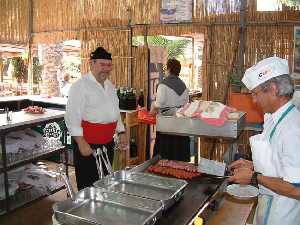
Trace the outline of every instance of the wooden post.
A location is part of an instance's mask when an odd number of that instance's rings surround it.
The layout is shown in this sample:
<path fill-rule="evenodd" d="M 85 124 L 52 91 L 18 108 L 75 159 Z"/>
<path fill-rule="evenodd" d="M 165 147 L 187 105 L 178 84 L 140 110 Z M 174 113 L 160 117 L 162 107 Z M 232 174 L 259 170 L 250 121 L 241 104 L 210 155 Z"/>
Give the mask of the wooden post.
<path fill-rule="evenodd" d="M 32 50 L 32 29 L 33 19 L 32 10 L 33 12 L 32 0 L 29 0 L 28 3 L 29 4 L 28 7 L 28 38 L 27 42 L 28 60 L 28 80 L 27 93 L 28 95 L 32 95 L 33 93 L 33 67 Z"/>
<path fill-rule="evenodd" d="M 240 31 L 239 50 L 239 59 L 238 70 L 238 74 L 242 79 L 242 75 L 244 72 L 244 62 L 245 46 L 245 42 L 246 18 L 246 8 L 247 0 L 241 0 L 240 13 L 240 26 L 239 33 Z"/>
<path fill-rule="evenodd" d="M 0 82 L 3 83 L 3 69 L 4 65 L 3 60 L 0 56 Z"/>
<path fill-rule="evenodd" d="M 128 48 L 129 52 L 128 63 L 128 76 L 127 83 L 128 87 L 132 87 L 132 55 L 132 24 L 132 12 L 131 8 L 128 8 L 128 26 L 129 30 L 128 41 Z"/>

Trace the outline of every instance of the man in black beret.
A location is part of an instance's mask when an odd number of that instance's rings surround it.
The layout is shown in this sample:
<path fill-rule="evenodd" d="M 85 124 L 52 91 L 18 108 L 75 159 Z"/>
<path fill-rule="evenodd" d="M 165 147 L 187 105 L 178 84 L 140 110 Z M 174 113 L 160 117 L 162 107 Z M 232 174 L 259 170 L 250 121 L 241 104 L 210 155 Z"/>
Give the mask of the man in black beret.
<path fill-rule="evenodd" d="M 90 68 L 90 72 L 82 77 L 76 82 L 72 86 L 69 92 L 69 96 L 66 108 L 65 121 L 71 135 L 75 141 L 74 156 L 74 160 L 77 185 L 79 190 L 92 185 L 99 177 L 95 159 L 93 153 L 95 149 L 104 147 L 105 145 L 111 164 L 113 160 L 114 149 L 113 136 L 117 132 L 119 135 L 120 141 L 119 148 L 125 150 L 128 144 L 124 126 L 121 119 L 119 107 L 119 102 L 115 88 L 111 82 L 107 79 L 113 67 L 111 54 L 101 47 L 97 47 L 95 51 L 91 52 L 89 62 Z M 107 173 L 104 167 L 105 175 Z"/>

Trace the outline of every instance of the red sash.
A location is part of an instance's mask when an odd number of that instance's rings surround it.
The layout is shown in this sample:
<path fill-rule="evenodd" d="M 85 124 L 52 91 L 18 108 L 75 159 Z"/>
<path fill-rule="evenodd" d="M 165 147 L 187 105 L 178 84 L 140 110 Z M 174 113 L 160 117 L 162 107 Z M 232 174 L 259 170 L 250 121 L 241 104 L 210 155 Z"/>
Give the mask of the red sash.
<path fill-rule="evenodd" d="M 83 136 L 88 143 L 91 144 L 105 144 L 111 142 L 116 129 L 117 123 L 117 122 L 110 123 L 106 124 L 95 123 L 91 123 L 87 121 L 82 121 L 81 126 L 82 124 L 83 132 Z"/>

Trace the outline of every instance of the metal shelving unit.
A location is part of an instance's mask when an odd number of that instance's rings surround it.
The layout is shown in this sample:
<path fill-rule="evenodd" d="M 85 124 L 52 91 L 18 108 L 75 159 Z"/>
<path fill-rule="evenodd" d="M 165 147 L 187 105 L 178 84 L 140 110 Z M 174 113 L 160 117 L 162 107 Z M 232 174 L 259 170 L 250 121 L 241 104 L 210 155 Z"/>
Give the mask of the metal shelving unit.
<path fill-rule="evenodd" d="M 65 164 L 67 164 L 68 158 L 68 153 L 66 145 L 66 129 L 64 128 L 59 131 L 62 136 L 56 137 L 46 136 L 43 141 L 43 143 L 37 151 L 24 154 L 8 155 L 6 149 L 6 135 L 11 132 L 33 127 L 39 125 L 45 125 L 64 121 L 64 113 L 66 112 L 59 110 L 46 109 L 45 114 L 28 114 L 22 111 L 12 113 L 12 120 L 8 121 L 5 114 L 0 114 L 0 135 L 2 159 L 0 159 L 0 174 L 3 174 L 4 179 L 5 199 L 0 201 L 0 215 L 6 213 L 32 201 L 45 196 L 45 193 L 39 191 L 33 187 L 30 189 L 17 192 L 13 195 L 9 196 L 9 182 L 8 171 L 40 159 L 46 158 L 58 152 L 64 153 Z M 64 185 L 60 182 L 57 182 L 55 186 L 52 190 L 47 191 L 47 194 L 52 194 L 62 189 Z M 66 171 L 68 168 L 66 165 Z"/>

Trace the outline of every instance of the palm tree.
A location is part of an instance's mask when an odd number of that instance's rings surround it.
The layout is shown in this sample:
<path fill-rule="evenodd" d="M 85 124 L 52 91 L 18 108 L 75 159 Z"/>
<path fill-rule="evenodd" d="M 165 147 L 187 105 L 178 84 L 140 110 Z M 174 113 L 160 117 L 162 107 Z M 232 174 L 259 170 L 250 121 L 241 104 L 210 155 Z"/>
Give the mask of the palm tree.
<path fill-rule="evenodd" d="M 168 59 L 172 58 L 176 58 L 183 57 L 185 60 L 184 52 L 187 47 L 192 43 L 192 41 L 187 39 L 170 40 L 162 36 L 149 36 L 147 39 L 149 45 L 158 46 L 166 48 L 168 51 Z M 144 44 L 144 38 L 142 37 L 134 37 L 133 40 L 133 45 L 139 46 Z"/>
<path fill-rule="evenodd" d="M 291 7 L 292 6 L 300 6 L 300 0 L 281 0 L 279 1 L 283 4 Z"/>

